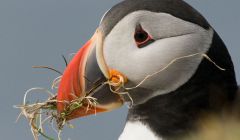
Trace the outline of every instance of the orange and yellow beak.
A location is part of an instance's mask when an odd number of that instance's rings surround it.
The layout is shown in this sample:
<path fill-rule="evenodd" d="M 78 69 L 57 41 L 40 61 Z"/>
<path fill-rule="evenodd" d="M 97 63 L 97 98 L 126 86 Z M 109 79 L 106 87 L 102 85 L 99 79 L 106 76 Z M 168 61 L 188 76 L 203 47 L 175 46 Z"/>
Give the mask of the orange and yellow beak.
<path fill-rule="evenodd" d="M 90 96 L 96 100 L 97 104 L 91 104 L 90 106 L 88 102 L 82 102 L 81 107 L 74 109 L 68 114 L 67 118 L 68 120 L 89 115 L 97 113 L 110 111 L 114 109 L 118 108 L 123 105 L 123 100 L 120 95 L 111 92 L 108 84 L 102 84 L 105 82 L 111 80 L 109 79 L 116 80 L 114 77 L 115 73 L 120 74 L 120 73 L 114 70 L 110 70 L 107 66 L 104 59 L 103 52 L 103 37 L 101 31 L 97 30 L 93 37 L 77 52 L 67 67 L 63 74 L 59 87 L 57 97 L 58 104 L 57 105 L 57 109 L 59 113 L 64 112 L 71 102 L 86 97 Z"/>

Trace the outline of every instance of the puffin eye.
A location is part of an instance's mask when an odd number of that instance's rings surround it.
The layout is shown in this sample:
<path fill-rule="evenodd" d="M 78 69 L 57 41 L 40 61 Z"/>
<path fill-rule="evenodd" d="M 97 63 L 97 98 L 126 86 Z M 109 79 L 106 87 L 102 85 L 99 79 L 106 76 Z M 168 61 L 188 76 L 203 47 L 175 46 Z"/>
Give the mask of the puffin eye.
<path fill-rule="evenodd" d="M 153 42 L 154 42 L 154 41 L 150 35 L 141 27 L 141 25 L 137 26 L 134 36 L 135 41 L 138 47 L 141 48 L 142 48 L 148 45 Z"/>

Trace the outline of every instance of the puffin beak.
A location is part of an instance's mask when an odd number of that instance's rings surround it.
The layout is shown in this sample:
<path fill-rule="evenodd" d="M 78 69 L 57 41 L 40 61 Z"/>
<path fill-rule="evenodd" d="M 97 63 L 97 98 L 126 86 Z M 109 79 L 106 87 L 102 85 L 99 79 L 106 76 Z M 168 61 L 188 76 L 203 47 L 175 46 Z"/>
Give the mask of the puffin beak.
<path fill-rule="evenodd" d="M 96 33 L 92 37 L 75 55 L 65 70 L 62 76 L 57 95 L 57 107 L 58 113 L 67 113 L 66 119 L 68 120 L 98 113 L 110 111 L 118 108 L 123 105 L 123 100 L 121 96 L 115 93 L 111 92 L 110 85 L 106 84 L 110 79 L 114 80 L 114 73 L 121 74 L 114 70 L 110 70 L 107 66 L 104 59 L 103 54 L 103 37 L 101 31 L 97 29 Z"/>

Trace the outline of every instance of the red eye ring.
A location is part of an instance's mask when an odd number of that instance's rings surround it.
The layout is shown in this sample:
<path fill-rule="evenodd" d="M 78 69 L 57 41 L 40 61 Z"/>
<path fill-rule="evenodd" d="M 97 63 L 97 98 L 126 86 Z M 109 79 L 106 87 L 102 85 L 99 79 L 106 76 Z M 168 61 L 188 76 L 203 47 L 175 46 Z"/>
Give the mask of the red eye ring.
<path fill-rule="evenodd" d="M 150 35 L 144 30 L 143 29 L 140 25 L 136 28 L 136 30 L 134 36 L 135 41 L 138 47 L 141 48 L 142 48 L 148 45 L 154 41 Z"/>

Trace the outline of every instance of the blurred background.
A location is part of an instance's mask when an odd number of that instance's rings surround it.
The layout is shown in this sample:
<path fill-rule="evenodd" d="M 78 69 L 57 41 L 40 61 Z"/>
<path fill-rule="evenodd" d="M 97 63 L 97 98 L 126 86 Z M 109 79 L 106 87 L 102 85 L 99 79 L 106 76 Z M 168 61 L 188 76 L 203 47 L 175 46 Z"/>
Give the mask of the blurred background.
<path fill-rule="evenodd" d="M 0 90 L 0 139 L 17 140 L 15 139 L 26 140 L 33 139 L 28 124 L 25 118 L 21 118 L 18 123 L 15 123 L 19 110 L 13 108 L 14 105 L 22 103 L 23 96 L 26 90 L 33 87 L 42 87 L 50 89 L 51 81 L 59 75 L 51 71 L 30 68 L 34 65 L 44 65 L 51 66 L 63 72 L 65 65 L 61 56 L 62 54 L 66 56 L 77 51 L 92 35 L 97 27 L 102 16 L 106 11 L 121 0 L 29 0 L 0 0 Z M 239 45 L 240 21 L 240 11 L 239 9 L 240 1 L 232 0 L 220 0 L 216 1 L 202 0 L 185 0 L 203 14 L 220 35 L 225 42 L 232 56 L 235 66 L 238 81 L 240 81 L 240 49 Z M 115 111 L 72 121 L 76 129 L 64 128 L 63 140 L 71 139 L 72 140 L 116 140 L 120 134 L 124 126 L 125 120 L 127 113 L 127 106 Z M 51 136 L 55 136 L 55 132 L 49 132 Z"/>

